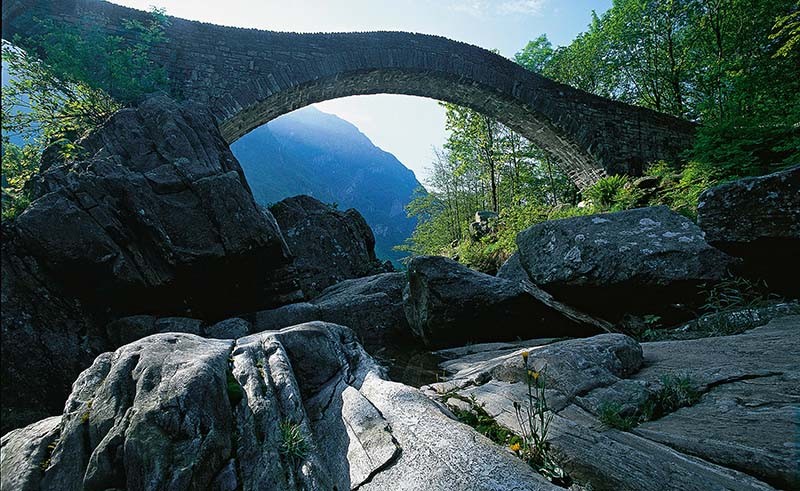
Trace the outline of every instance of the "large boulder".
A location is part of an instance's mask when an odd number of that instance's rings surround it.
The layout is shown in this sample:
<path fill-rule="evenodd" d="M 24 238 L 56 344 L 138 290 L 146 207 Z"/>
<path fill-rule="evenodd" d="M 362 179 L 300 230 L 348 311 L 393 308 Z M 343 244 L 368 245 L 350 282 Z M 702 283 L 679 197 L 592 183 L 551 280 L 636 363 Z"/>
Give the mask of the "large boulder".
<path fill-rule="evenodd" d="M 297 285 L 286 277 L 291 258 L 278 226 L 270 213 L 255 203 L 240 167 L 220 133 L 211 114 L 205 108 L 189 103 L 180 104 L 160 95 L 146 100 L 136 108 L 124 109 L 113 115 L 103 126 L 80 143 L 86 158 L 73 162 L 61 162 L 53 152 L 46 152 L 42 164 L 43 171 L 35 183 L 35 200 L 14 222 L 22 246 L 78 297 L 105 310 L 128 313 L 151 312 L 216 316 L 282 304 L 298 297 Z"/>
<path fill-rule="evenodd" d="M 796 416 L 800 403 L 797 382 L 800 375 L 795 359 L 800 341 L 800 315 L 773 319 L 768 325 L 734 336 L 639 344 L 621 334 L 605 334 L 586 339 L 562 341 L 544 345 L 538 342 L 494 343 L 447 351 L 448 360 L 441 365 L 448 380 L 421 389 L 457 411 L 483 411 L 481 425 L 490 425 L 489 418 L 519 434 L 523 429 L 515 415 L 514 403 L 526 404 L 528 389 L 525 366 L 543 373 L 547 406 L 554 415 L 548 433 L 551 457 L 573 480 L 592 490 L 636 491 L 641 489 L 690 490 L 728 489 L 743 490 L 796 489 L 800 481 L 797 471 Z M 611 427 L 612 415 L 645 414 L 648 407 L 662 407 L 661 417 L 651 418 L 625 432 Z M 681 390 L 694 390 L 699 397 L 695 404 L 677 408 L 653 401 L 678 400 Z M 522 352 L 527 352 L 527 366 L 523 359 Z"/>
<path fill-rule="evenodd" d="M 2 305 L 0 355 L 0 398 L 2 405 L 0 416 L 0 433 L 59 412 L 77 374 L 91 364 L 92 360 L 106 348 L 103 333 L 97 328 L 101 324 L 70 291 L 60 287 L 38 260 L 21 249 L 11 227 L 4 224 L 2 230 L 2 293 L 0 299 Z"/>
<path fill-rule="evenodd" d="M 279 308 L 258 312 L 252 316 L 255 331 L 275 330 L 305 322 L 316 321 L 324 321 L 346 326 L 353 330 L 366 350 L 372 354 L 379 354 L 392 349 L 406 347 L 413 343 L 414 339 L 408 326 L 403 305 L 403 291 L 407 283 L 406 273 L 396 272 L 345 280 L 327 288 L 319 296 L 308 302 L 287 305 Z"/>
<path fill-rule="evenodd" d="M 271 206 L 270 210 L 276 219 L 295 258 L 294 264 L 303 290 L 309 298 L 315 297 L 328 287 L 342 280 L 376 274 L 384 271 L 384 267 L 376 257 L 374 251 L 375 241 L 373 233 L 361 214 L 353 208 L 342 212 L 309 196 L 301 195 L 285 199 Z"/>
<path fill-rule="evenodd" d="M 140 106 L 119 111 L 100 128 L 81 142 L 82 158 L 65 163 L 51 147 L 43 155 L 41 172 L 32 183 L 33 202 L 20 216 L 3 224 L 2 263 L 2 430 L 61 410 L 73 379 L 102 351 L 162 329 L 195 329 L 190 324 L 152 327 L 141 323 L 118 329 L 109 338 L 104 327 L 111 320 L 130 315 L 185 316 L 216 321 L 235 313 L 274 307 L 303 298 L 291 274 L 291 257 L 273 216 L 255 203 L 240 168 L 207 109 L 159 96 L 144 101 Z"/>
<path fill-rule="evenodd" d="M 258 334 L 234 341 L 205 339 L 191 334 L 158 334 L 102 355 L 77 380 L 62 415 L 4 435 L 0 444 L 1 489 L 215 489 L 219 490 L 326 489 L 402 490 L 431 489 L 557 490 L 528 465 L 468 427 L 447 417 L 441 409 L 417 390 L 384 380 L 378 368 L 345 327 L 315 322 L 277 332 Z"/>
<path fill-rule="evenodd" d="M 795 297 L 800 296 L 797 280 L 800 275 L 800 262 L 797 255 L 800 250 L 800 165 L 765 176 L 743 179 L 709 189 L 700 196 L 698 206 L 698 224 L 705 233 L 707 242 L 730 254 L 745 259 L 740 272 L 748 276 L 766 281 L 770 287 Z"/>
<path fill-rule="evenodd" d="M 511 340 L 516 338 L 551 337 L 588 334 L 600 332 L 602 328 L 587 317 L 579 315 L 555 301 L 545 293 L 538 291 L 532 285 L 528 288 L 520 282 L 504 279 L 478 272 L 447 258 L 436 256 L 417 256 L 408 263 L 409 284 L 404 294 L 406 315 L 411 328 L 426 344 L 437 347 L 454 346 L 470 342 Z"/>
<path fill-rule="evenodd" d="M 700 291 L 701 286 L 715 283 L 722 279 L 736 260 L 706 243 L 702 232 L 693 222 L 663 206 L 652 207 L 543 222 L 526 229 L 517 236 L 520 264 L 534 283 L 560 300 L 577 308 L 616 322 L 626 314 L 650 314 L 663 316 L 664 323 L 690 318 L 693 308 L 703 301 Z"/>

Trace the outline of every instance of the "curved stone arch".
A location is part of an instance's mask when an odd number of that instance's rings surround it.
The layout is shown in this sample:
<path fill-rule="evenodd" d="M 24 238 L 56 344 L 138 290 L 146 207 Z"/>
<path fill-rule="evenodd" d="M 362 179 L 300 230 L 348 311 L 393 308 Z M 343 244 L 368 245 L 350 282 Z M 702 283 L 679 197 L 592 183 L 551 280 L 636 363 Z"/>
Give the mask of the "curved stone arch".
<path fill-rule="evenodd" d="M 671 160 L 691 144 L 694 128 L 692 124 L 670 116 L 604 98 L 557 83 L 529 71 L 507 59 L 482 48 L 436 36 L 399 32 L 316 34 L 285 33 L 219 26 L 171 17 L 165 46 L 150 55 L 154 62 L 164 67 L 174 85 L 184 96 L 211 105 L 226 139 L 231 143 L 250 130 L 282 114 L 315 102 L 349 95 L 387 93 L 415 95 L 453 102 L 466 106 L 497 119 L 548 151 L 571 175 L 581 188 L 605 173 L 639 174 L 646 162 L 664 159 Z M 31 19 L 36 16 L 85 27 L 91 17 L 93 30 L 99 28 L 119 36 L 123 19 L 147 20 L 147 13 L 96 0 L 5 0 L 3 8 L 3 34 L 27 34 L 34 28 Z"/>
<path fill-rule="evenodd" d="M 269 82 L 262 79 L 248 83 L 241 91 L 247 101 L 247 105 L 242 105 L 237 98 L 239 91 L 234 91 L 225 102 L 219 101 L 215 106 L 224 138 L 231 143 L 252 130 L 282 115 L 314 103 L 355 95 L 386 94 L 398 94 L 424 97 L 454 103 L 472 109 L 495 119 L 524 136 L 554 157 L 580 187 L 590 184 L 605 174 L 605 169 L 591 155 L 539 114 L 527 106 L 475 84 L 450 80 L 446 77 L 415 73 L 401 70 L 383 69 L 363 72 L 357 71 L 337 74 L 331 77 L 315 79 L 253 101 L 248 96 Z"/>

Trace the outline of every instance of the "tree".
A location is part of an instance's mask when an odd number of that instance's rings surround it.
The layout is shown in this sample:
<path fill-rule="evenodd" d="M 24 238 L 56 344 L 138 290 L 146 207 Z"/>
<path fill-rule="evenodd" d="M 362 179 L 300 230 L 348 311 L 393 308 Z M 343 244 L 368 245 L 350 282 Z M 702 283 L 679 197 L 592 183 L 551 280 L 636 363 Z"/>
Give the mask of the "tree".
<path fill-rule="evenodd" d="M 165 88 L 167 81 L 162 68 L 154 66 L 149 60 L 148 53 L 165 40 L 166 18 L 161 10 L 153 9 L 149 22 L 123 21 L 126 36 L 110 36 L 91 31 L 81 31 L 43 21 L 40 30 L 43 34 L 22 40 L 17 37 L 15 45 L 3 41 L 2 58 L 8 65 L 11 78 L 2 90 L 2 186 L 3 220 L 11 219 L 24 209 L 29 200 L 26 184 L 38 169 L 40 156 L 45 147 L 53 146 L 63 159 L 75 159 L 81 155 L 80 140 L 116 111 L 147 93 Z M 11 142 L 12 135 L 23 142 L 20 146 Z M 42 62 L 36 55 L 44 56 L 49 63 Z"/>
<path fill-rule="evenodd" d="M 800 62 L 796 47 L 800 42 L 800 4 L 795 0 L 614 0 L 612 8 L 600 16 L 594 14 L 588 29 L 567 46 L 554 48 L 541 36 L 530 42 L 516 57 L 520 64 L 556 80 L 590 92 L 700 122 L 697 143 L 687 157 L 720 166 L 729 175 L 751 175 L 774 170 L 773 163 L 792 163 L 800 160 L 800 146 L 797 123 L 800 112 L 800 80 L 796 75 Z"/>
<path fill-rule="evenodd" d="M 519 64 L 534 72 L 542 73 L 546 68 L 550 66 L 554 53 L 553 47 L 546 34 L 543 34 L 533 40 L 529 41 L 525 47 L 515 55 L 515 61 Z"/>

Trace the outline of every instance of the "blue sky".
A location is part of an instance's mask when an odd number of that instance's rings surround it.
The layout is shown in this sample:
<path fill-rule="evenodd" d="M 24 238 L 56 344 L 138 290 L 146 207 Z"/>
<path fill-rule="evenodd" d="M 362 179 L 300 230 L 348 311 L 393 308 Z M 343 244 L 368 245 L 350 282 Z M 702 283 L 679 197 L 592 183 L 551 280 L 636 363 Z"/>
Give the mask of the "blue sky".
<path fill-rule="evenodd" d="M 545 32 L 555 45 L 567 44 L 589 24 L 591 11 L 603 12 L 611 6 L 610 0 L 225 0 L 113 0 L 113 3 L 146 10 L 152 5 L 165 8 L 170 15 L 224 25 L 282 31 L 307 32 L 330 32 L 398 30 L 440 35 L 498 51 L 509 59 L 530 40 Z M 396 95 L 352 96 L 315 105 L 322 111 L 338 115 L 354 124 L 378 146 L 394 154 L 422 180 L 426 177 L 425 169 L 432 158 L 432 146 L 441 146 L 447 136 L 444 130 L 444 112 L 434 100 Z"/>

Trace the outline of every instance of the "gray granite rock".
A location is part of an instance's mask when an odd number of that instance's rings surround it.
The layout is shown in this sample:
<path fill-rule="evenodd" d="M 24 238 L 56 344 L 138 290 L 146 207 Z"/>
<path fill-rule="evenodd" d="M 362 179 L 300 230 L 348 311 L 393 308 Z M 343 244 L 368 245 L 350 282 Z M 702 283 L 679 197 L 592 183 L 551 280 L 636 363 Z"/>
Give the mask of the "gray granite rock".
<path fill-rule="evenodd" d="M 164 96 L 155 96 L 111 116 L 104 125 L 80 142 L 83 157 L 67 163 L 52 148 L 44 153 L 40 172 L 31 182 L 32 204 L 13 220 L 3 221 L 2 284 L 2 425 L 3 430 L 59 412 L 76 376 L 100 353 L 160 330 L 142 320 L 105 327 L 110 321 L 131 315 L 176 316 L 221 319 L 235 312 L 255 311 L 301 300 L 302 294 L 292 277 L 291 256 L 273 216 L 255 203 L 241 169 L 208 109 L 192 103 L 179 103 Z M 29 373 L 48 373 L 48 379 L 36 380 Z"/>
<path fill-rule="evenodd" d="M 463 424 L 452 420 L 418 390 L 385 380 L 380 369 L 357 342 L 352 330 L 316 321 L 278 331 L 251 335 L 237 340 L 214 340 L 183 333 L 156 334 L 102 355 L 77 380 L 62 415 L 4 435 L 0 463 L 1 489 L 81 490 L 90 489 L 232 489 L 367 489 L 371 490 L 430 489 L 557 490 L 528 465 Z"/>
<path fill-rule="evenodd" d="M 428 344 L 436 347 L 455 346 L 470 342 L 513 340 L 518 337 L 523 338 L 565 336 L 601 332 L 601 328 L 587 316 L 578 315 L 531 285 L 529 288 L 521 283 L 477 272 L 447 258 L 436 256 L 417 256 L 407 263 L 409 283 L 404 296 L 406 316 L 413 331 Z"/>
<path fill-rule="evenodd" d="M 440 366 L 449 373 L 449 380 L 422 388 L 428 396 L 441 401 L 473 400 L 501 424 L 516 432 L 520 431 L 512 403 L 526 401 L 527 393 L 521 351 L 529 351 L 529 365 L 537 369 L 544 368 L 548 405 L 554 413 L 549 439 L 555 460 L 574 480 L 595 490 L 686 489 L 792 489 L 798 486 L 796 416 L 800 408 L 800 375 L 795 358 L 800 349 L 800 315 L 775 318 L 766 325 L 738 335 L 690 340 L 638 344 L 626 336 L 606 334 L 591 338 L 524 347 L 526 343 L 478 345 L 442 353 L 449 359 Z M 614 402 L 622 413 L 634 413 L 663 386 L 665 377 L 683 377 L 701 396 L 698 402 L 642 424 L 628 432 L 609 428 L 599 419 L 605 405 Z"/>
<path fill-rule="evenodd" d="M 384 266 L 376 257 L 374 251 L 375 241 L 373 233 L 361 214 L 355 209 L 340 211 L 309 196 L 301 195 L 285 199 L 269 207 L 275 217 L 294 256 L 294 264 L 301 287 L 308 298 L 314 298 L 326 288 L 342 280 L 371 275 L 383 272 Z"/>
<path fill-rule="evenodd" d="M 542 222 L 523 231 L 517 237 L 520 263 L 533 283 L 552 294 L 556 299 L 592 314 L 617 322 L 626 313 L 657 314 L 669 321 L 688 318 L 692 312 L 687 308 L 703 302 L 697 287 L 719 281 L 736 261 L 707 243 L 702 232 L 693 222 L 663 206 L 652 207 Z"/>
<path fill-rule="evenodd" d="M 87 303 L 96 304 L 102 309 L 127 314 L 155 312 L 172 315 L 196 314 L 223 315 L 235 310 L 251 310 L 286 303 L 286 299 L 296 298 L 297 286 L 286 277 L 292 258 L 272 215 L 255 203 L 242 171 L 206 107 L 190 103 L 178 103 L 164 96 L 155 96 L 114 114 L 103 126 L 80 142 L 87 158 L 74 162 L 61 162 L 53 151 L 44 153 L 41 175 L 33 182 L 34 200 L 13 224 L 22 246 L 46 265 L 49 271 Z"/>
<path fill-rule="evenodd" d="M 800 297 L 800 287 L 797 282 L 800 272 L 800 263 L 797 259 L 800 248 L 800 165 L 765 176 L 738 180 L 709 189 L 700 195 L 698 205 L 698 224 L 705 233 L 709 243 L 731 254 L 745 259 L 739 272 L 756 279 L 765 280 L 771 287 L 795 298 Z"/>
<path fill-rule="evenodd" d="M 255 313 L 252 317 L 255 331 L 275 330 L 305 322 L 315 321 L 324 321 L 346 326 L 353 330 L 367 351 L 374 354 L 387 350 L 410 345 L 415 341 L 410 331 L 403 306 L 403 291 L 407 281 L 405 273 L 398 272 L 381 274 L 342 281 L 325 289 L 320 295 L 309 302 L 298 303 Z"/>
<path fill-rule="evenodd" d="M 30 491 L 38 491 L 43 467 L 49 464 L 53 444 L 58 438 L 61 421 L 60 415 L 44 419 L 22 428 L 4 434 L 0 440 L 0 469 L 4 470 L 0 479 L 0 486 L 1 490 Z"/>
<path fill-rule="evenodd" d="M 251 332 L 251 327 L 249 323 L 243 319 L 239 318 L 231 318 L 219 322 L 211 326 L 206 327 L 203 331 L 205 336 L 209 338 L 222 339 L 236 339 L 245 336 Z"/>

